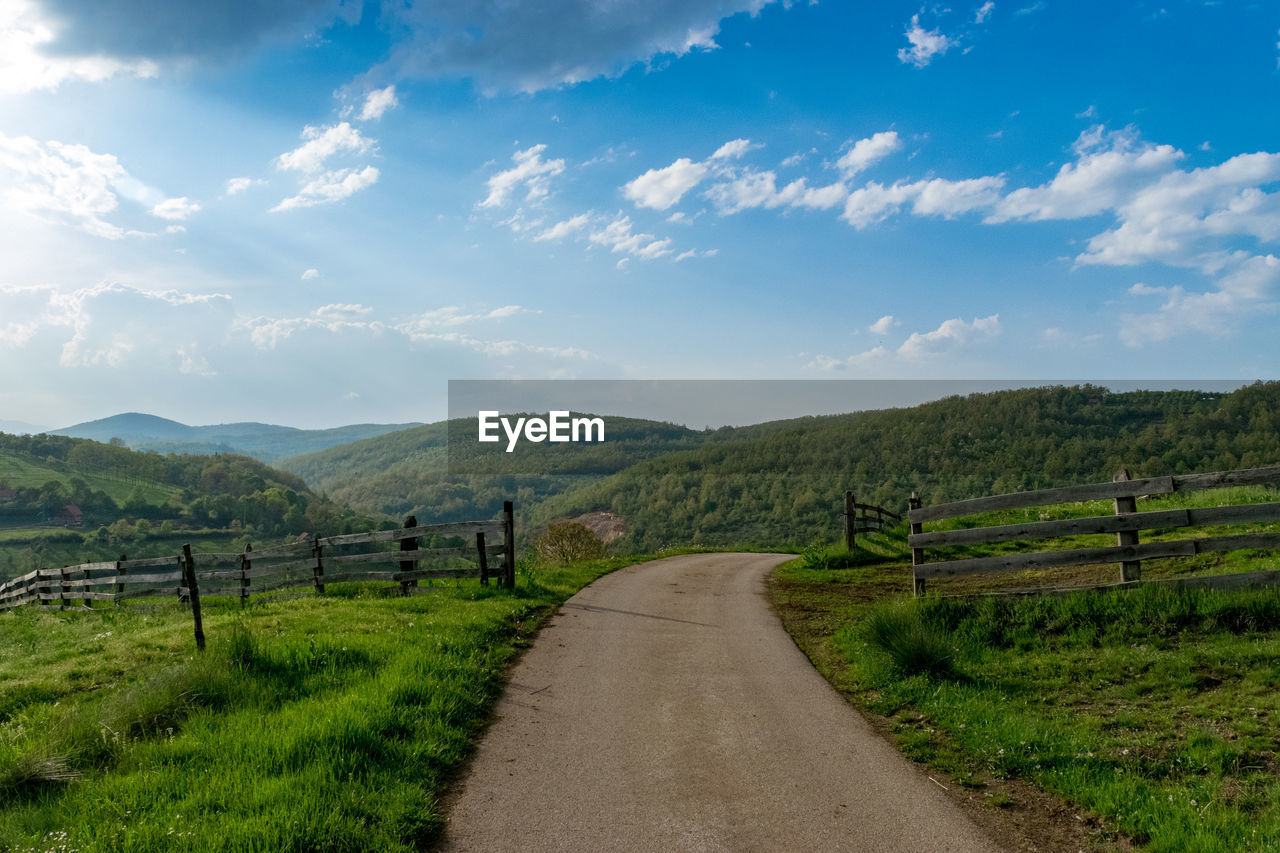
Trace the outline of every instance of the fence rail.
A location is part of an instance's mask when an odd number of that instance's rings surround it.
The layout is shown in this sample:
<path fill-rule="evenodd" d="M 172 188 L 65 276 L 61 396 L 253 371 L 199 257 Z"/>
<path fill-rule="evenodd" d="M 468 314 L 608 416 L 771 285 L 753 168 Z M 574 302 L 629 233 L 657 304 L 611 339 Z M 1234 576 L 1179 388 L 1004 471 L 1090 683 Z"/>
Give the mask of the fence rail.
<path fill-rule="evenodd" d="M 199 647 L 204 647 L 199 614 L 199 596 L 234 596 L 245 606 L 252 595 L 308 586 L 323 594 L 326 584 L 356 581 L 397 583 L 405 594 L 421 580 L 441 578 L 477 578 L 486 585 L 491 577 L 511 589 L 515 580 L 513 504 L 507 501 L 501 518 L 489 521 L 419 525 L 411 515 L 399 529 L 316 538 L 254 550 L 251 545 L 236 553 L 193 554 L 187 544 L 178 555 L 132 560 L 101 561 L 60 568 L 39 569 L 0 584 L 0 612 L 31 604 L 50 609 L 75 610 L 90 608 L 97 601 L 117 602 L 142 597 L 172 597 L 191 605 Z M 462 539 L 463 546 L 431 547 L 432 541 Z M 448 565 L 449 560 L 470 560 L 473 566 Z M 360 550 L 379 548 L 384 545 L 399 544 L 394 550 Z"/>
<path fill-rule="evenodd" d="M 915 593 L 923 592 L 928 578 L 1112 563 L 1121 563 L 1120 584 L 1140 581 L 1142 560 L 1253 548 L 1280 549 L 1280 532 L 1263 532 L 1140 543 L 1140 531 L 1183 529 L 1210 525 L 1280 522 L 1280 502 L 1214 507 L 1137 512 L 1136 501 L 1142 497 L 1242 486 L 1274 486 L 1280 483 L 1280 465 L 1259 468 L 1186 475 L 1131 479 L 1125 469 L 1118 472 L 1113 482 L 1048 489 L 978 498 L 924 508 L 914 493 L 908 513 Z M 1113 515 L 1042 521 L 944 531 L 923 532 L 924 523 L 992 511 L 1047 506 L 1101 499 L 1113 500 Z M 1108 533 L 1117 534 L 1116 546 L 1047 551 L 926 562 L 925 549 Z M 1228 585 L 1230 576 L 1223 576 L 1221 583 Z"/>
<path fill-rule="evenodd" d="M 855 501 L 854 491 L 845 491 L 844 496 L 844 509 L 843 513 L 845 541 L 846 548 L 850 550 L 854 548 L 857 534 L 876 533 L 882 532 L 886 526 L 886 519 L 891 519 L 896 522 L 902 521 L 902 516 L 883 507 Z"/>

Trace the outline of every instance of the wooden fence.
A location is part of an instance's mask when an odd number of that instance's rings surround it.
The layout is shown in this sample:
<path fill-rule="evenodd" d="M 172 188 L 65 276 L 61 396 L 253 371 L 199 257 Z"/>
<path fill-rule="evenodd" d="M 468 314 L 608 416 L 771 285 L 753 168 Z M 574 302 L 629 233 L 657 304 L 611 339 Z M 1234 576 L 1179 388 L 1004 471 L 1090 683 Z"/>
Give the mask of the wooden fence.
<path fill-rule="evenodd" d="M 249 545 L 240 553 L 193 554 L 187 544 L 178 555 L 144 559 L 97 562 L 55 569 L 39 569 L 0 585 L 0 612 L 28 604 L 63 610 L 84 610 L 99 601 L 118 602 L 141 597 L 173 597 L 191 606 L 198 647 L 204 648 L 199 596 L 234 596 L 244 607 L 251 595 L 307 586 L 322 594 L 327 584 L 357 581 L 394 582 L 404 595 L 421 580 L 440 578 L 477 578 L 486 585 L 492 577 L 508 588 L 514 588 L 515 572 L 513 504 L 507 501 L 501 520 L 420 525 L 412 515 L 398 529 L 316 538 L 255 550 Z M 461 540 L 462 546 L 439 547 L 437 543 Z M 457 566 L 464 559 L 472 565 Z"/>
<path fill-rule="evenodd" d="M 1137 512 L 1137 499 L 1141 497 L 1241 486 L 1274 486 L 1280 483 L 1280 465 L 1262 468 L 1131 480 L 1127 471 L 1121 470 L 1111 482 L 992 496 L 925 507 L 913 492 L 908 513 L 915 594 L 923 593 L 928 578 L 1112 563 L 1120 564 L 1117 586 L 1141 581 L 1141 560 L 1253 548 L 1280 549 L 1280 532 L 1254 532 L 1232 535 L 1140 543 L 1139 531 L 1280 521 L 1280 502 L 1214 507 Z M 1045 506 L 1101 499 L 1113 500 L 1113 513 L 1105 516 L 1051 520 L 925 533 L 924 523 L 992 511 Z M 1116 534 L 1116 545 L 927 562 L 924 551 L 931 548 L 1092 534 Z M 1195 579 L 1196 585 L 1231 586 L 1256 581 L 1258 573 Z M 1266 572 L 1267 580 L 1280 580 L 1280 572 Z"/>
<path fill-rule="evenodd" d="M 891 519 L 895 522 L 902 522 L 902 516 L 879 506 L 856 502 L 853 491 L 845 491 L 844 496 L 844 509 L 843 513 L 845 542 L 847 549 L 852 550 L 855 544 L 856 535 L 860 533 L 882 532 L 886 525 L 886 519 Z"/>

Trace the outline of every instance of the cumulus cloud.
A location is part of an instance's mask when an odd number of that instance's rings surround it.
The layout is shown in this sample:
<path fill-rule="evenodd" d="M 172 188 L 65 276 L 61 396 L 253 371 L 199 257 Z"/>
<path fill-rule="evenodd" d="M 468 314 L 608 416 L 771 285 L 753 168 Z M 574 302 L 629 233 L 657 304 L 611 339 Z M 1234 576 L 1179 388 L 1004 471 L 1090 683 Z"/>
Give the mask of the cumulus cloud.
<path fill-rule="evenodd" d="M 318 269 L 311 268 L 307 269 L 301 274 L 300 279 L 304 281 L 313 280 L 320 278 L 320 273 Z"/>
<path fill-rule="evenodd" d="M 547 144 L 537 144 L 523 151 L 519 151 L 512 155 L 514 167 L 494 174 L 488 180 L 488 194 L 479 206 L 483 208 L 499 207 L 505 204 L 511 194 L 521 187 L 526 191 L 525 200 L 533 202 L 548 196 L 551 178 L 564 172 L 565 164 L 563 159 L 543 160 L 542 155 L 547 149 Z"/>
<path fill-rule="evenodd" d="M 875 323 L 871 324 L 868 328 L 873 334 L 882 335 L 888 334 L 893 328 L 902 324 L 892 315 L 885 315 L 878 319 Z"/>
<path fill-rule="evenodd" d="M 393 84 L 384 88 L 369 92 L 365 100 L 358 118 L 361 121 L 379 120 L 386 112 L 399 104 Z"/>
<path fill-rule="evenodd" d="M 958 181 L 940 178 L 904 183 L 900 182 L 887 187 L 879 183 L 871 182 L 849 194 L 841 217 L 859 230 L 883 220 L 909 204 L 916 215 L 950 218 L 965 213 L 990 207 L 1001 199 L 1000 192 L 1006 180 L 998 175 Z"/>
<path fill-rule="evenodd" d="M 658 169 L 650 169 L 624 186 L 624 196 L 640 206 L 658 210 L 666 210 L 678 202 L 690 190 L 697 186 L 712 171 L 706 163 L 692 161 L 688 158 L 679 158 L 668 166 Z"/>
<path fill-rule="evenodd" d="M 199 204 L 191 201 L 186 197 L 177 197 L 164 200 L 151 208 L 151 215 L 168 220 L 185 220 L 202 208 Z"/>
<path fill-rule="evenodd" d="M 711 156 L 710 160 L 718 160 L 737 159 L 742 157 L 752 147 L 750 139 L 740 138 L 725 143 L 716 150 Z"/>
<path fill-rule="evenodd" d="M 309 174 L 322 170 L 329 158 L 341 152 L 365 153 L 374 143 L 347 122 L 343 121 L 336 125 L 325 127 L 306 126 L 301 136 L 308 141 L 298 147 L 277 157 L 277 168 L 298 171 Z"/>
<path fill-rule="evenodd" d="M 935 57 L 943 54 L 955 45 L 956 41 L 941 33 L 939 29 L 927 30 L 920 24 L 919 14 L 915 14 L 905 32 L 910 46 L 899 49 L 898 58 L 903 64 L 910 64 L 918 68 L 923 68 L 932 62 Z"/>
<path fill-rule="evenodd" d="M 612 253 L 622 253 L 645 260 L 651 260 L 669 254 L 671 242 L 670 238 L 658 239 L 652 233 L 634 233 L 630 217 L 619 214 L 605 225 L 592 231 L 587 237 L 591 243 L 609 248 Z"/>
<path fill-rule="evenodd" d="M 858 369 L 884 369 L 896 364 L 927 362 L 999 336 L 1001 329 L 998 313 L 970 321 L 954 318 L 944 321 L 935 330 L 913 333 L 894 349 L 880 345 L 842 359 L 818 353 L 808 366 L 828 371 Z M 887 333 L 892 326 L 901 325 L 891 316 L 885 316 L 870 327 L 876 333 Z"/>
<path fill-rule="evenodd" d="M 66 224 L 93 235 L 110 239 L 121 239 L 131 233 L 104 218 L 117 209 L 120 195 L 142 203 L 157 204 L 163 196 L 130 176 L 114 155 L 97 153 L 84 146 L 50 141 L 44 144 L 30 137 L 7 137 L 0 131 L 0 201 L 5 207 L 42 220 Z"/>
<path fill-rule="evenodd" d="M 306 182 L 297 195 L 286 198 L 270 209 L 270 212 L 279 212 L 333 203 L 347 198 L 359 191 L 375 184 L 379 180 L 380 172 L 376 167 L 367 166 L 362 169 L 348 168 L 326 172 Z"/>
<path fill-rule="evenodd" d="M 974 23 L 981 24 L 985 22 L 994 10 L 995 4 L 992 0 L 988 0 L 976 10 L 974 18 Z"/>
<path fill-rule="evenodd" d="M 903 146 L 896 131 L 885 131 L 857 141 L 840 157 L 836 164 L 843 178 L 850 179 Z"/>

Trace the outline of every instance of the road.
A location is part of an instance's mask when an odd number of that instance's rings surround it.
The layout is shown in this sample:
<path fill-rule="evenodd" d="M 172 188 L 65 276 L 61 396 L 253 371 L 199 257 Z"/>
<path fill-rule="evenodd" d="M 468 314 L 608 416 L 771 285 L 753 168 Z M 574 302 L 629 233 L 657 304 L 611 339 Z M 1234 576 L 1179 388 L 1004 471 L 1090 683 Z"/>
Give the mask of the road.
<path fill-rule="evenodd" d="M 669 558 L 619 570 L 578 593 L 555 614 L 516 666 L 451 809 L 444 849 L 454 851 L 860 851 L 916 853 L 999 849 L 926 776 L 891 747 L 818 675 L 786 634 L 767 602 L 764 578 L 786 555 L 702 554 Z"/>

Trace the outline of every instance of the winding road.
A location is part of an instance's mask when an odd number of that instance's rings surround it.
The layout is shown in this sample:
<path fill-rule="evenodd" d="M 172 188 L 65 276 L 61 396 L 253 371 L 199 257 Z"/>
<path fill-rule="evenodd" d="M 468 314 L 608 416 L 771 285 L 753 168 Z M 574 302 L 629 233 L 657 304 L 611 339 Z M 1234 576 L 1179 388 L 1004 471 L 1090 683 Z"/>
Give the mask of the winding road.
<path fill-rule="evenodd" d="M 922 773 L 889 745 L 813 669 L 785 632 L 766 601 L 765 577 L 786 555 L 704 554 L 668 558 L 621 569 L 579 592 L 553 616 L 515 668 L 452 807 L 443 849 L 454 851 L 899 851 L 996 851 L 998 847 Z"/>

